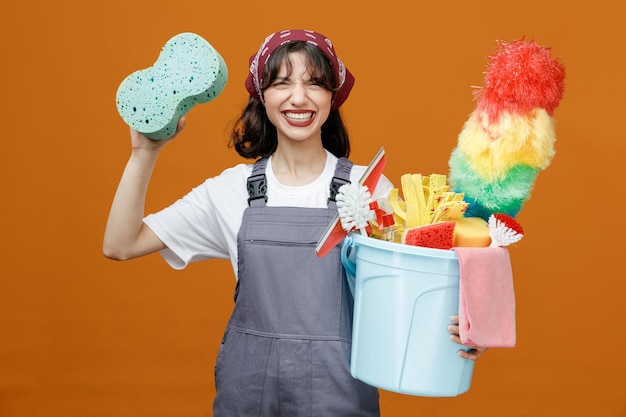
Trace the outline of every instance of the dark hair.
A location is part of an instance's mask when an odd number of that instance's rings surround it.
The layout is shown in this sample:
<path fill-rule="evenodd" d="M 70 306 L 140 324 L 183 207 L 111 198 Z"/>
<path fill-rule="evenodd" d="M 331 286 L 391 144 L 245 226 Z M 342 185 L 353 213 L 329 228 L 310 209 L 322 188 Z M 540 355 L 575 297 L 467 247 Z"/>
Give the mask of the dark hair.
<path fill-rule="evenodd" d="M 240 116 L 236 121 L 230 137 L 230 146 L 234 147 L 241 157 L 253 159 L 270 155 L 276 150 L 278 143 L 276 129 L 267 116 L 264 105 L 257 98 L 251 97 L 248 104 Z M 289 74 L 291 70 L 291 64 L 288 58 L 288 53 L 299 52 L 304 52 L 311 70 L 312 79 L 334 93 L 337 89 L 338 84 L 329 59 L 315 46 L 303 41 L 294 41 L 281 46 L 273 52 L 264 70 L 262 90 L 267 89 L 276 78 L 283 62 L 286 66 Z M 321 133 L 323 147 L 337 157 L 348 157 L 350 152 L 349 137 L 338 109 L 330 110 L 328 118 L 322 126 Z"/>

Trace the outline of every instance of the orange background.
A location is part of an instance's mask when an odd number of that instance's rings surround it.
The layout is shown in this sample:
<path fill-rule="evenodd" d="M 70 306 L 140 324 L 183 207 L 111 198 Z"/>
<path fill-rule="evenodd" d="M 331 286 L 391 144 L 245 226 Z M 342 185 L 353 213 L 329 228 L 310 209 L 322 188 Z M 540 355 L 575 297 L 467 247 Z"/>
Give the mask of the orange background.
<path fill-rule="evenodd" d="M 119 264 L 101 256 L 102 230 L 114 190 L 129 153 L 128 131 L 115 110 L 116 87 L 131 72 L 152 65 L 165 41 L 179 32 L 194 31 L 210 41 L 229 64 L 230 78 L 224 93 L 214 102 L 192 109 L 184 135 L 169 145 L 160 158 L 149 193 L 148 211 L 160 209 L 206 178 L 241 160 L 226 145 L 226 130 L 247 99 L 243 85 L 248 58 L 268 33 L 289 27 L 314 29 L 328 35 L 358 82 L 343 110 L 353 141 L 353 160 L 366 165 L 381 145 L 386 148 L 389 163 L 385 174 L 398 185 L 402 173 L 447 173 L 447 161 L 462 125 L 474 107 L 471 85 L 482 85 L 485 67 L 498 39 L 509 41 L 525 36 L 551 48 L 567 65 L 566 94 L 557 112 L 557 154 L 550 167 L 539 175 L 533 194 L 519 216 L 527 235 L 512 251 L 517 301 L 518 345 L 513 349 L 492 349 L 478 362 L 470 392 L 455 398 L 422 398 L 382 392 L 384 416 L 626 416 L 626 370 L 623 308 L 626 280 L 621 263 L 625 137 L 620 123 L 624 117 L 624 9 L 614 0 L 583 2 L 532 0 L 512 3 L 495 0 L 470 2 L 323 0 L 313 2 L 121 1 L 2 1 L 0 7 L 2 98 L 1 206 L 0 355 L 0 417 L 211 416 L 214 358 L 232 303 L 233 280 L 227 261 L 201 262 L 180 273 L 169 268 L 158 255 Z"/>

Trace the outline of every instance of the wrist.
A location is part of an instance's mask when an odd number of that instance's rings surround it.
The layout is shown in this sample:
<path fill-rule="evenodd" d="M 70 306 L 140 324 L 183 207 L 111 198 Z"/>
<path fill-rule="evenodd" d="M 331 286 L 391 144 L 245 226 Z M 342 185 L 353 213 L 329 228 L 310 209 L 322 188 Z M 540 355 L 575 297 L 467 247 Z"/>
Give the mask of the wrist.
<path fill-rule="evenodd" d="M 133 161 L 144 164 L 154 164 L 159 154 L 160 148 L 154 148 L 156 149 L 148 148 L 133 148 L 131 152 L 130 160 Z"/>

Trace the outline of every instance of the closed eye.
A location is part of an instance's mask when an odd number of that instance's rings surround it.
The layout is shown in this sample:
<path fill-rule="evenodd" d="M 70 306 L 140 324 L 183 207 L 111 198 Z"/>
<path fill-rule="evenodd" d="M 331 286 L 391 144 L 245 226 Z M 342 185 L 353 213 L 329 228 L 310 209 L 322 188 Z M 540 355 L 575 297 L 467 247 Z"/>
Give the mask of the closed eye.
<path fill-rule="evenodd" d="M 286 86 L 291 84 L 291 80 L 287 77 L 282 77 L 284 78 L 276 78 L 272 84 L 271 85 L 271 86 L 276 87 L 282 86 Z"/>
<path fill-rule="evenodd" d="M 327 85 L 325 83 L 323 79 L 317 78 L 311 78 L 307 83 L 308 85 L 322 88 L 327 89 Z"/>

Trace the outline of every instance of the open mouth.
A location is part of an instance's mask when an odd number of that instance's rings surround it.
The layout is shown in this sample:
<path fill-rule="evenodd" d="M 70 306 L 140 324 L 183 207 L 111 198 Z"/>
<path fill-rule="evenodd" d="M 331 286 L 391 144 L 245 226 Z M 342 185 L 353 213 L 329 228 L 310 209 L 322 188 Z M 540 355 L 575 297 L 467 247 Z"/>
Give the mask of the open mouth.
<path fill-rule="evenodd" d="M 313 112 L 283 112 L 283 115 L 288 119 L 295 122 L 305 122 L 309 121 L 314 118 L 315 113 Z"/>

